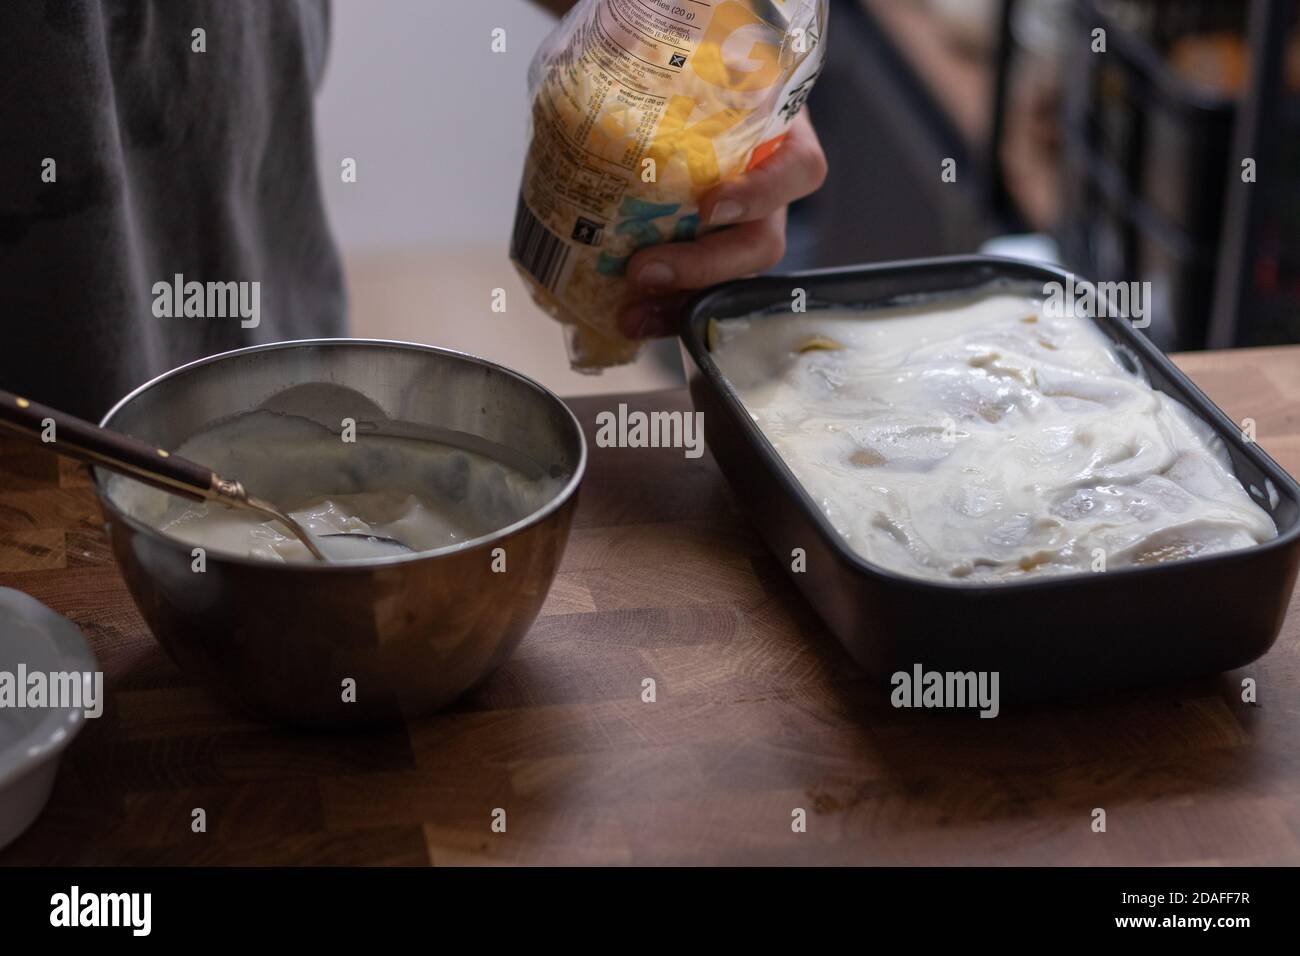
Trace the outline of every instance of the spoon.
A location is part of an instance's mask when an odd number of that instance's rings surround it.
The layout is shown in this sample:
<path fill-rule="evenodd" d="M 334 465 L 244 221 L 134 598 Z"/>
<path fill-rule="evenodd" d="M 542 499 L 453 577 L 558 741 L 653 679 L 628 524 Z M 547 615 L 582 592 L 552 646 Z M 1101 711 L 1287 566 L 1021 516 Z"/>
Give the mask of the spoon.
<path fill-rule="evenodd" d="M 295 536 L 318 561 L 330 561 L 315 538 L 300 523 L 271 504 L 250 494 L 239 481 L 222 477 L 209 468 L 133 438 L 2 390 L 0 390 L 0 424 L 28 439 L 71 458 L 94 464 L 160 489 L 192 500 L 215 501 L 223 505 L 252 511 L 279 522 Z M 319 536 L 324 539 L 363 539 L 397 553 L 411 553 L 411 549 L 397 540 L 361 532 L 342 532 Z M 347 554 L 352 544 L 340 542 L 326 549 L 336 552 L 336 560 L 368 556 L 363 554 Z"/>
<path fill-rule="evenodd" d="M 394 538 L 365 532 L 332 532 L 314 536 L 319 544 L 332 560 L 348 560 L 401 555 L 414 553 L 412 548 Z"/>

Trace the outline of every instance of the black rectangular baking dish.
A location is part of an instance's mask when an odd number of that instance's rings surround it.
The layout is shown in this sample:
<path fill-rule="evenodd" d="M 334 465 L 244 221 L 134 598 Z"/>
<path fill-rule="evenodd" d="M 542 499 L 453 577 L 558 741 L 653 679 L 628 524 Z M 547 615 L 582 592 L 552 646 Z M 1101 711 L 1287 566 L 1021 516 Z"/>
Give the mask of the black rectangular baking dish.
<path fill-rule="evenodd" d="M 1205 420 L 1223 440 L 1239 481 L 1276 522 L 1280 536 L 1254 548 L 1157 565 L 988 585 L 950 584 L 911 578 L 877 567 L 850 550 L 756 425 L 711 358 L 707 344 L 707 320 L 789 311 L 794 289 L 805 289 L 809 309 L 843 306 L 885 309 L 916 297 L 968 293 L 992 284 L 1010 284 L 1014 291 L 1043 297 L 1045 282 L 1066 282 L 1065 272 L 1022 262 L 981 257 L 952 257 L 740 280 L 705 292 L 693 303 L 682 332 L 691 394 L 712 452 L 772 553 L 838 639 L 869 675 L 881 680 L 919 664 L 927 671 L 997 671 L 1002 695 L 1030 699 L 1165 682 L 1241 667 L 1266 653 L 1281 628 L 1300 566 L 1300 486 L 1256 445 L 1244 439 L 1239 428 L 1127 320 L 1099 319 L 1095 324 L 1118 346 L 1117 353 L 1142 367 L 1155 388 L 1174 397 Z M 792 571 L 794 548 L 806 551 L 806 571 Z"/>

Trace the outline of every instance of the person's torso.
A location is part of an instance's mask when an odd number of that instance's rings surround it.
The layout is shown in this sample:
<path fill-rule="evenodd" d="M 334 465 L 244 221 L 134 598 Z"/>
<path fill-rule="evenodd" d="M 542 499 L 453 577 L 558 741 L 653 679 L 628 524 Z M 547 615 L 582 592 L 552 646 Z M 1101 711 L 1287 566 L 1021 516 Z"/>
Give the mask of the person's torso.
<path fill-rule="evenodd" d="M 328 32 L 328 0 L 16 0 L 0 16 L 0 196 L 0 387 L 85 415 L 97 416 L 129 389 L 168 368 L 205 355 L 264 341 L 342 334 L 344 307 L 341 272 L 325 221 L 315 158 L 312 98 L 323 72 Z"/>

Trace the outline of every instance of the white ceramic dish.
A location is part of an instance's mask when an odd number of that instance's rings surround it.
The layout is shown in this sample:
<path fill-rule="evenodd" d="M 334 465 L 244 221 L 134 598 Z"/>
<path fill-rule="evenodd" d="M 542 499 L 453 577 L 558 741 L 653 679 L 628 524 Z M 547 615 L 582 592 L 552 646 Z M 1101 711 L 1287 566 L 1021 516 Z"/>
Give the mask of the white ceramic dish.
<path fill-rule="evenodd" d="M 30 826 L 48 802 L 62 752 L 83 727 L 85 718 L 82 710 L 68 707 L 36 708 L 0 706 L 0 849 L 9 844 Z M 97 668 L 96 660 L 77 625 L 24 593 L 8 588 L 0 588 L 0 671 L 15 676 L 21 663 L 28 673 L 80 672 L 88 682 Z"/>

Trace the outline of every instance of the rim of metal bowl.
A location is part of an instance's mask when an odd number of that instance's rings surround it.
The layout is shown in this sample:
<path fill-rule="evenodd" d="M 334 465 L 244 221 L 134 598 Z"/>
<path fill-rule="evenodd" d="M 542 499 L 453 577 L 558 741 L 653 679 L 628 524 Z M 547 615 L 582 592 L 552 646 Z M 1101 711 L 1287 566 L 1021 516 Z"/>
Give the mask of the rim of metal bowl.
<path fill-rule="evenodd" d="M 509 525 L 473 539 L 437 549 L 390 557 L 325 562 L 313 561 L 271 561 L 215 550 L 209 553 L 224 562 L 283 572 L 333 573 L 400 565 L 472 550 L 507 537 L 541 522 L 564 506 L 574 495 L 585 475 L 588 457 L 587 441 L 579 421 L 567 404 L 548 388 L 526 375 L 494 361 L 453 349 L 397 340 L 370 338 L 317 338 L 293 340 L 250 346 L 215 354 L 178 366 L 138 386 L 118 401 L 100 420 L 100 427 L 107 427 L 114 416 L 135 398 L 160 383 L 202 366 L 217 363 L 238 355 L 308 346 L 340 347 L 345 346 L 395 347 L 408 350 L 432 353 L 470 362 L 516 379 L 562 410 L 577 437 L 579 456 L 572 475 L 561 490 L 542 507 Z M 139 532 L 162 540 L 179 548 L 187 547 L 186 543 L 126 513 L 111 500 L 106 487 L 106 470 L 96 467 L 93 481 L 102 506 L 116 518 Z"/>

